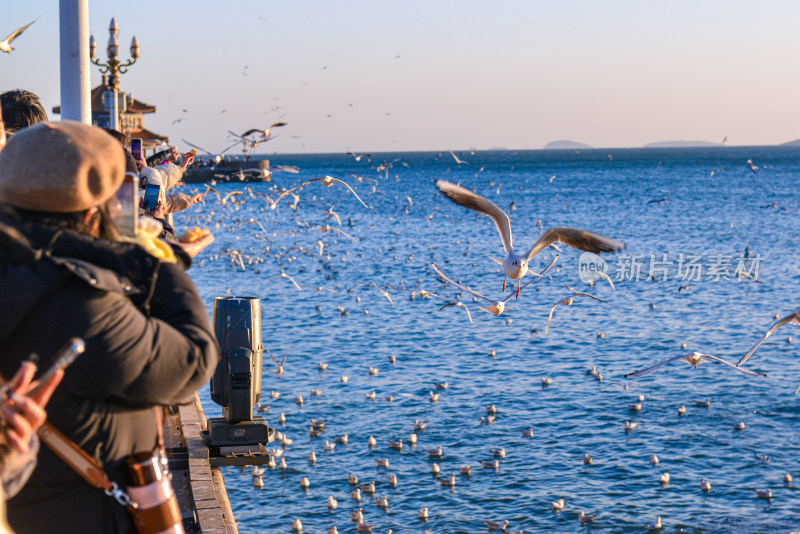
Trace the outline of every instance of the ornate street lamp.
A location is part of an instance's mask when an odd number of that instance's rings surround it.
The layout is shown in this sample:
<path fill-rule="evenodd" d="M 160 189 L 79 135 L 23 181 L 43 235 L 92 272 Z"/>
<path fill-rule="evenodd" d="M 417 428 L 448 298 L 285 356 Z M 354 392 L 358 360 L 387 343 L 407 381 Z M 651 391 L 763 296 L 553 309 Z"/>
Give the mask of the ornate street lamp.
<path fill-rule="evenodd" d="M 112 18 L 109 27 L 109 39 L 107 47 L 108 60 L 105 63 L 95 58 L 97 45 L 94 37 L 91 34 L 89 45 L 90 58 L 93 64 L 98 66 L 101 73 L 108 74 L 108 85 L 113 93 L 113 103 L 109 103 L 109 117 L 111 122 L 110 126 L 115 129 L 119 130 L 119 114 L 118 103 L 119 81 L 120 75 L 126 73 L 129 66 L 133 65 L 140 56 L 140 46 L 136 36 L 132 38 L 130 49 L 131 59 L 122 64 L 117 58 L 119 49 L 119 44 L 118 39 L 119 29 L 114 18 Z"/>

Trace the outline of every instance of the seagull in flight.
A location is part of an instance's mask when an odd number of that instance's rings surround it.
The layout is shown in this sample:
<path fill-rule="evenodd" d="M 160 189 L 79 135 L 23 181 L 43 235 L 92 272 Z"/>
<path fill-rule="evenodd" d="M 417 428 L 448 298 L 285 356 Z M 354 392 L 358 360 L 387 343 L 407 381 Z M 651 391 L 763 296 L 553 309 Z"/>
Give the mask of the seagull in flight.
<path fill-rule="evenodd" d="M 191 147 L 201 151 L 205 153 L 211 157 L 215 164 L 217 164 L 221 161 L 223 154 L 232 148 L 242 143 L 241 140 L 226 148 L 218 154 L 214 154 L 201 147 L 190 142 L 184 139 L 181 139 L 184 143 Z"/>
<path fill-rule="evenodd" d="M 655 365 L 642 370 L 626 374 L 625 378 L 633 378 L 642 376 L 651 372 L 669 363 L 676 361 L 682 361 L 691 365 L 696 369 L 698 364 L 708 362 L 719 362 L 738 371 L 751 376 L 766 376 L 765 374 L 756 372 L 739 367 L 727 361 L 712 355 L 707 355 L 697 352 L 693 352 L 689 354 L 670 358 Z"/>
<path fill-rule="evenodd" d="M 455 161 L 457 165 L 466 164 L 470 164 L 467 161 L 459 159 L 456 155 L 451 149 L 449 152 Z"/>
<path fill-rule="evenodd" d="M 287 191 L 286 194 L 296 190 L 298 190 L 313 182 L 320 181 L 326 187 L 331 187 L 335 183 L 342 185 L 348 189 L 365 208 L 372 209 L 366 205 L 352 188 L 352 187 L 343 181 L 330 176 L 326 176 L 322 178 L 312 178 Z"/>
<path fill-rule="evenodd" d="M 345 155 L 348 155 L 353 156 L 356 162 L 360 162 L 362 158 L 371 158 L 372 154 L 368 153 L 360 154 L 361 155 L 357 154 L 348 151 Z"/>
<path fill-rule="evenodd" d="M 388 293 L 388 292 L 382 289 L 376 284 L 373 282 L 372 284 L 394 307 L 396 305 L 395 304 Z"/>
<path fill-rule="evenodd" d="M 38 18 L 30 23 L 16 30 L 9 35 L 2 41 L 0 41 L 0 50 L 6 53 L 10 53 L 15 49 L 9 45 L 18 37 L 29 27 L 38 20 Z"/>
<path fill-rule="evenodd" d="M 270 134 L 270 129 L 286 126 L 288 123 L 280 121 L 272 124 L 264 130 L 256 128 L 250 129 L 240 135 L 233 132 L 232 133 L 229 129 L 229 133 L 238 138 L 243 139 L 253 134 L 260 134 L 261 138 L 258 142 L 265 142 L 275 137 L 275 136 Z"/>
<path fill-rule="evenodd" d="M 553 305 L 549 313 L 548 318 L 545 335 L 547 335 L 554 310 L 558 305 L 562 304 L 566 306 L 572 306 L 574 298 L 582 296 L 591 298 L 597 300 L 601 302 L 608 302 L 604 300 L 587 293 L 581 292 L 576 290 L 565 284 L 563 285 L 573 293 L 573 294 L 565 298 L 560 300 Z"/>
<path fill-rule="evenodd" d="M 774 332 L 781 327 L 787 324 L 800 325 L 800 310 L 796 310 L 793 313 L 775 322 L 767 331 L 743 357 L 736 365 L 737 368 L 746 362 L 756 351 L 763 342 Z M 800 385 L 795 391 L 795 394 L 800 393 Z"/>
<path fill-rule="evenodd" d="M 453 202 L 488 216 L 493 220 L 499 232 L 507 257 L 501 262 L 505 275 L 503 286 L 505 292 L 506 278 L 518 280 L 517 299 L 520 291 L 520 281 L 528 271 L 529 262 L 538 254 L 552 243 L 559 242 L 574 248 L 596 253 L 621 250 L 625 246 L 621 242 L 584 230 L 566 227 L 558 227 L 549 229 L 543 233 L 530 250 L 521 255 L 516 253 L 513 248 L 510 221 L 508 215 L 492 202 L 464 188 L 444 180 L 437 180 L 436 187 Z"/>
<path fill-rule="evenodd" d="M 435 272 L 446 282 L 478 298 L 487 302 L 488 306 L 478 308 L 484 311 L 491 313 L 495 316 L 502 314 L 505 309 L 506 303 L 515 295 L 511 292 L 506 298 L 500 301 L 494 301 L 475 291 L 466 286 L 460 284 L 452 280 L 442 273 L 435 264 L 431 264 Z M 521 290 L 526 288 L 544 277 L 547 272 L 552 268 L 559 256 L 556 256 L 542 273 L 534 276 L 535 278 L 520 288 L 517 293 Z"/>
<path fill-rule="evenodd" d="M 755 352 L 764 341 L 779 328 L 787 324 L 800 325 L 800 309 L 774 323 L 767 331 L 745 355 L 737 364 L 737 367 L 745 363 Z"/>

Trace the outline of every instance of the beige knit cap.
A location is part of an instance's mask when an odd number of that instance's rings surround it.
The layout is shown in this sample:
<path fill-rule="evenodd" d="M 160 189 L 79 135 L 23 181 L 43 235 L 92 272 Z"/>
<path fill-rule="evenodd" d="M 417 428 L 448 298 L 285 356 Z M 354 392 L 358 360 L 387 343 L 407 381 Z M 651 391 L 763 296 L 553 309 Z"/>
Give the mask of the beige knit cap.
<path fill-rule="evenodd" d="M 0 151 L 0 201 L 19 208 L 36 211 L 62 213 L 83 211 L 101 204 L 113 196 L 122 183 L 125 172 L 125 159 L 124 152 L 119 142 L 100 128 L 72 121 L 41 123 L 19 131 L 9 139 L 4 149 Z"/>

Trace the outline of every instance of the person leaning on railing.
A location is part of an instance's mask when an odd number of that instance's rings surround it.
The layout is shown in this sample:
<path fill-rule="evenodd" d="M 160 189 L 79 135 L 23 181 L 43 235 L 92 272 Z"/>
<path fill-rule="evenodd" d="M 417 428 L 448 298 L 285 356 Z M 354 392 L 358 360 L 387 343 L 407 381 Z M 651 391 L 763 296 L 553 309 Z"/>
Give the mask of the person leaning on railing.
<path fill-rule="evenodd" d="M 157 442 L 157 406 L 183 401 L 208 381 L 219 360 L 219 351 L 203 302 L 180 264 L 160 260 L 136 244 L 116 241 L 118 235 L 109 213 L 116 192 L 123 180 L 126 163 L 120 143 L 98 128 L 74 122 L 39 123 L 14 135 L 0 153 L 0 373 L 10 377 L 32 351 L 42 356 L 54 355 L 66 339 L 77 336 L 86 340 L 85 353 L 70 366 L 48 407 L 48 420 L 102 466 L 111 481 L 127 486 L 126 457 L 136 452 L 153 450 Z M 135 533 L 134 523 L 126 508 L 91 485 L 45 447 L 40 448 L 38 464 L 24 488 L 8 504 L 8 523 L 19 533 L 57 532 L 66 534 Z"/>

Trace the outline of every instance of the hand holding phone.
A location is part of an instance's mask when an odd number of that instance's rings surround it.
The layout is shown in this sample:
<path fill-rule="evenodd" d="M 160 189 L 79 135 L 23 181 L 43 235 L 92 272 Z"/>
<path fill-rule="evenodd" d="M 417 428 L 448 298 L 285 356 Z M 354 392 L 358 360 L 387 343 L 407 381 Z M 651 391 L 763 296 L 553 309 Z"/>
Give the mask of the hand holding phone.
<path fill-rule="evenodd" d="M 31 361 L 25 361 L 12 379 L 2 386 L 3 395 L 0 399 L 0 413 L 7 424 L 1 435 L 12 448 L 23 454 L 28 452 L 31 435 L 41 427 L 46 419 L 45 406 L 63 377 L 64 369 L 74 361 L 85 349 L 85 342 L 79 338 L 73 338 L 56 356 L 54 363 L 39 378 L 35 386 L 31 387 L 37 366 Z"/>
<path fill-rule="evenodd" d="M 132 138 L 131 141 L 131 154 L 133 155 L 134 159 L 138 161 L 143 159 L 143 155 L 142 140 L 141 138 Z"/>
<path fill-rule="evenodd" d="M 141 207 L 147 211 L 153 211 L 157 208 L 160 194 L 161 187 L 156 184 L 146 184 L 145 192 Z"/>

